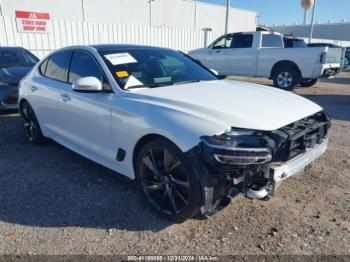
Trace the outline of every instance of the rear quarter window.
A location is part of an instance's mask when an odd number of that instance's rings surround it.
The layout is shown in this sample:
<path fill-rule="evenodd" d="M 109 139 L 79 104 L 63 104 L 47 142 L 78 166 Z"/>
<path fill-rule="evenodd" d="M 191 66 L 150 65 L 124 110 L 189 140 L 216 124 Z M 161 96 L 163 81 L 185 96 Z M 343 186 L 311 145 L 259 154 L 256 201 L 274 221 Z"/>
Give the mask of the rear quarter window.
<path fill-rule="evenodd" d="M 282 48 L 283 46 L 282 37 L 279 35 L 268 34 L 264 34 L 263 36 L 262 34 L 262 45 L 260 45 L 264 48 Z"/>
<path fill-rule="evenodd" d="M 43 75 L 45 75 L 47 65 L 48 61 L 48 59 L 44 60 L 40 65 L 39 68 L 39 72 Z"/>
<path fill-rule="evenodd" d="M 54 54 L 49 58 L 48 62 L 46 67 L 45 76 L 52 79 L 64 82 L 67 82 L 67 72 L 70 55 L 70 52 L 64 51 L 66 52 L 62 52 Z"/>

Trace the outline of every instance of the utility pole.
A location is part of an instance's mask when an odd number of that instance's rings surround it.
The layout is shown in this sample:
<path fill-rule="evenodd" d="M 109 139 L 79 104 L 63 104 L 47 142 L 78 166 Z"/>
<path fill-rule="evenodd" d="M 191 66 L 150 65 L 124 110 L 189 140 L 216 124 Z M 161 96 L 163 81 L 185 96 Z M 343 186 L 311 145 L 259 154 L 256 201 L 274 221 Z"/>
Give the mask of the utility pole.
<path fill-rule="evenodd" d="M 81 0 L 82 10 L 83 22 L 85 22 L 85 12 L 84 7 L 85 9 L 84 4 L 84 0 Z"/>
<path fill-rule="evenodd" d="M 151 28 L 152 24 L 152 2 L 156 1 L 154 0 L 148 0 L 149 6 L 149 25 Z"/>
<path fill-rule="evenodd" d="M 210 28 L 203 28 L 202 30 L 204 33 L 204 47 L 205 49 L 208 45 L 208 33 L 212 31 L 212 29 Z"/>
<path fill-rule="evenodd" d="M 1 1 L 1 0 L 0 1 L 0 16 L 3 16 L 2 12 Z"/>
<path fill-rule="evenodd" d="M 314 19 L 315 13 L 316 3 L 317 1 L 315 0 L 314 3 L 312 13 L 311 25 L 310 30 L 309 42 L 310 44 L 313 37 L 314 23 Z"/>
<path fill-rule="evenodd" d="M 228 31 L 229 16 L 230 0 L 226 0 L 226 11 L 225 26 L 225 35 L 227 35 Z"/>

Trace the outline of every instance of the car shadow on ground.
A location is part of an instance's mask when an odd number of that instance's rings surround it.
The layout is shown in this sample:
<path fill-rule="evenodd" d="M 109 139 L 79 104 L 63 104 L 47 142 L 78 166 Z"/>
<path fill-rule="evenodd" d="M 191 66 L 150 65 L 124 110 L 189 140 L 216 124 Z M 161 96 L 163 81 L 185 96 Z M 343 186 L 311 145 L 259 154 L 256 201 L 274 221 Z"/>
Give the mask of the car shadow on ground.
<path fill-rule="evenodd" d="M 334 78 L 326 78 L 322 79 L 323 84 L 324 83 L 335 84 L 350 85 L 350 78 L 342 77 L 336 77 Z"/>
<path fill-rule="evenodd" d="M 5 222 L 38 227 L 83 227 L 108 229 L 112 228 L 133 231 L 159 231 L 173 224 L 157 216 L 145 203 L 143 198 L 132 181 L 77 154 L 51 141 L 44 145 L 35 146 L 28 143 L 24 134 L 19 116 L 15 115 L 0 115 L 0 220 Z"/>
<path fill-rule="evenodd" d="M 345 121 L 350 121 L 350 95 L 304 95 L 302 96 L 318 104 L 322 107 L 323 107 L 325 112 L 329 115 L 331 119 L 333 119 Z"/>

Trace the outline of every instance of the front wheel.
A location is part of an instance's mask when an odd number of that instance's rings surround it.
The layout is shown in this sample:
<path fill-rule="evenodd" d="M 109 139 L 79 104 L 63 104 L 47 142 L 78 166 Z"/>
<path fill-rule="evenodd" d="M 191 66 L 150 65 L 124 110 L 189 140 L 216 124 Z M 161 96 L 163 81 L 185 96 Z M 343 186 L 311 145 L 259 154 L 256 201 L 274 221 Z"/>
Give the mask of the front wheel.
<path fill-rule="evenodd" d="M 164 139 L 156 139 L 147 143 L 140 151 L 138 155 L 135 168 L 136 172 L 136 178 L 139 186 L 148 203 L 157 213 L 166 218 L 178 222 L 182 222 L 198 213 L 200 209 L 199 199 L 200 199 L 201 188 L 200 184 L 196 180 L 189 161 L 182 151 L 169 141 Z"/>
<path fill-rule="evenodd" d="M 300 86 L 305 87 L 309 87 L 313 86 L 317 83 L 318 79 L 303 79 L 302 81 L 301 79 Z"/>
<path fill-rule="evenodd" d="M 300 79 L 298 71 L 295 68 L 286 66 L 282 66 L 282 67 L 277 68 L 273 75 L 273 78 L 274 86 L 281 89 L 289 91 L 293 90 L 299 83 Z"/>

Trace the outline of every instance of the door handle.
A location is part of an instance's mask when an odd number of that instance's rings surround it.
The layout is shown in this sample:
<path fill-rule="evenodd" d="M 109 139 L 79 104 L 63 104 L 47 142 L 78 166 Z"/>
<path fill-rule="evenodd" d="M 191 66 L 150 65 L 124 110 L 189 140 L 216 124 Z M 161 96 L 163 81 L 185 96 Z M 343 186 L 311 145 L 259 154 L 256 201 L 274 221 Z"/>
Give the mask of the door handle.
<path fill-rule="evenodd" d="M 217 49 L 216 53 L 220 53 L 222 51 L 218 50 Z"/>
<path fill-rule="evenodd" d="M 61 96 L 61 101 L 63 102 L 67 102 L 71 100 L 70 96 L 67 94 L 63 94 L 59 95 Z"/>
<path fill-rule="evenodd" d="M 31 91 L 34 92 L 38 90 L 38 87 L 34 86 L 31 86 Z"/>

